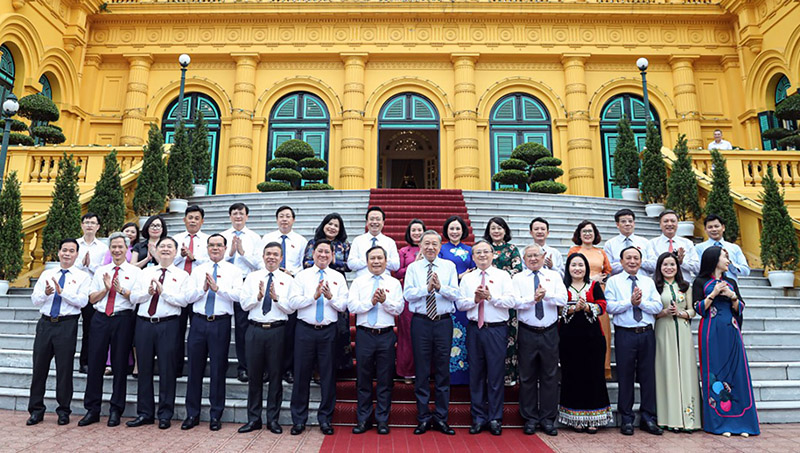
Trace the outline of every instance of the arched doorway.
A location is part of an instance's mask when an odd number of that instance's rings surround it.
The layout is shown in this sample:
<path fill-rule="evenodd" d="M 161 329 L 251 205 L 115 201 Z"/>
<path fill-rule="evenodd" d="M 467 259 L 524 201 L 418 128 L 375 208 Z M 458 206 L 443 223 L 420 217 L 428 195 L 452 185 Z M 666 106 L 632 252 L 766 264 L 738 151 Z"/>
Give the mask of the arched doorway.
<path fill-rule="evenodd" d="M 208 127 L 209 152 L 211 153 L 211 177 L 207 185 L 207 194 L 215 194 L 215 187 L 219 149 L 221 122 L 220 109 L 213 99 L 203 93 L 185 93 L 181 110 L 181 114 L 187 129 L 193 129 L 198 110 L 201 111 Z M 172 143 L 177 124 L 178 102 L 177 97 L 167 106 L 162 122 L 162 130 L 166 143 Z"/>
<path fill-rule="evenodd" d="M 11 51 L 4 45 L 0 45 L 0 104 L 6 100 L 8 94 L 12 92 L 15 80 L 15 63 Z"/>
<path fill-rule="evenodd" d="M 763 133 L 769 129 L 781 127 L 791 130 L 796 130 L 798 122 L 789 120 L 780 120 L 775 114 L 775 107 L 790 95 L 789 91 L 791 84 L 785 74 L 781 75 L 777 82 L 774 82 L 769 85 L 767 96 L 767 104 L 770 110 L 765 111 L 758 113 L 760 131 L 762 135 L 761 139 L 762 149 L 767 150 L 779 149 L 777 140 L 764 137 Z M 774 83 L 774 90 L 771 89 Z"/>
<path fill-rule="evenodd" d="M 659 120 L 657 112 L 651 106 L 649 116 L 645 114 L 646 110 L 642 97 L 632 94 L 622 94 L 613 97 L 604 105 L 601 115 L 600 126 L 604 176 L 606 182 L 605 195 L 609 198 L 621 198 L 622 189 L 613 182 L 614 178 L 613 158 L 618 140 L 617 123 L 624 115 L 629 118 L 634 135 L 637 148 L 641 150 L 645 145 L 646 139 L 646 127 L 648 119 L 655 122 L 656 126 L 659 127 Z"/>
<path fill-rule="evenodd" d="M 439 114 L 432 102 L 419 94 L 411 93 L 402 93 L 391 98 L 383 105 L 379 113 L 378 164 L 378 188 L 419 188 L 434 189 L 440 187 L 439 176 Z"/>

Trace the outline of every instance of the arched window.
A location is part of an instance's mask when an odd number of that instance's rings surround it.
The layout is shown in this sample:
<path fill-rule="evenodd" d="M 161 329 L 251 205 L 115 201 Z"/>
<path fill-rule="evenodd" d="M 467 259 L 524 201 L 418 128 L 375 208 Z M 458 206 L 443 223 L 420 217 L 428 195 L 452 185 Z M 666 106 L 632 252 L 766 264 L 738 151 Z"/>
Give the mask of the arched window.
<path fill-rule="evenodd" d="M 651 105 L 649 115 L 646 114 L 646 109 L 642 98 L 633 94 L 622 94 L 613 97 L 605 104 L 601 112 L 600 128 L 603 157 L 604 176 L 606 183 L 606 196 L 610 198 L 621 198 L 621 188 L 613 183 L 614 177 L 613 159 L 618 139 L 617 122 L 625 116 L 629 118 L 635 138 L 636 146 L 640 150 L 645 146 L 646 136 L 646 127 L 648 119 L 659 125 L 659 119 L 657 113 Z"/>
<path fill-rule="evenodd" d="M 505 96 L 498 100 L 492 108 L 490 114 L 491 171 L 492 175 L 500 171 L 500 163 L 510 158 L 515 147 L 521 144 L 531 142 L 539 143 L 552 151 L 552 128 L 549 113 L 542 103 L 536 98 L 530 95 L 522 93 L 514 93 Z M 492 182 L 493 190 L 504 187 L 504 185 Z"/>
<path fill-rule="evenodd" d="M 4 45 L 0 45 L 0 72 L 0 104 L 4 102 L 10 92 L 12 92 L 15 80 L 15 65 L 13 57 L 9 49 Z"/>
<path fill-rule="evenodd" d="M 215 193 L 215 187 L 219 149 L 221 122 L 220 109 L 214 100 L 205 94 L 197 93 L 186 93 L 183 98 L 181 117 L 184 121 L 187 129 L 193 129 L 198 110 L 202 112 L 204 119 L 207 123 L 208 131 L 209 152 L 211 153 L 211 177 L 208 183 L 207 193 L 211 194 Z M 178 101 L 176 97 L 168 106 L 163 117 L 162 128 L 166 143 L 172 143 L 177 123 Z"/>
<path fill-rule="evenodd" d="M 774 110 L 769 110 L 759 113 L 759 125 L 762 135 L 761 140 L 763 150 L 780 149 L 776 140 L 763 137 L 763 133 L 769 129 L 781 127 L 791 130 L 797 130 L 797 122 L 789 120 L 781 120 L 776 117 Z M 781 102 L 789 95 L 789 91 L 791 84 L 786 76 L 782 75 L 775 86 L 774 99 L 776 107 Z"/>
<path fill-rule="evenodd" d="M 39 82 L 42 86 L 41 94 L 48 98 L 48 99 L 53 100 L 53 96 L 52 87 L 49 80 L 47 76 L 43 74 L 40 78 Z"/>
<path fill-rule="evenodd" d="M 328 156 L 330 133 L 330 117 L 326 105 L 319 97 L 307 92 L 294 92 L 283 97 L 274 105 L 270 113 L 268 147 L 268 161 L 274 157 L 274 152 L 280 144 L 292 139 L 297 139 L 307 142 L 314 150 L 315 156 L 327 162 Z M 305 184 L 306 180 L 300 183 Z M 265 170 L 269 172 L 269 167 Z"/>

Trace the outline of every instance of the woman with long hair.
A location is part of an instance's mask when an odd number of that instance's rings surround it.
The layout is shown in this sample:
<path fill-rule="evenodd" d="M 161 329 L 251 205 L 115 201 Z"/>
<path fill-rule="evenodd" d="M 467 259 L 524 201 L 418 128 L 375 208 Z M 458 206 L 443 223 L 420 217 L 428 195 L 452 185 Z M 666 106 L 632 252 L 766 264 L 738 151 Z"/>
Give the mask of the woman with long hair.
<path fill-rule="evenodd" d="M 407 300 L 405 303 L 404 310 L 396 319 L 397 330 L 396 373 L 403 378 L 406 384 L 414 383 L 415 371 L 411 338 L 411 321 L 413 314 L 409 309 Z M 418 219 L 414 219 L 409 222 L 405 234 L 406 245 L 399 250 L 400 268 L 391 274 L 404 285 L 404 278 L 409 265 L 420 258 L 420 251 L 419 244 L 423 233 L 426 229 L 424 222 Z"/>
<path fill-rule="evenodd" d="M 166 223 L 161 215 L 155 215 L 148 218 L 141 231 L 142 240 L 135 245 L 131 250 L 131 258 L 130 263 L 141 268 L 144 268 L 150 265 L 158 265 L 156 250 L 157 241 L 168 236 Z"/>

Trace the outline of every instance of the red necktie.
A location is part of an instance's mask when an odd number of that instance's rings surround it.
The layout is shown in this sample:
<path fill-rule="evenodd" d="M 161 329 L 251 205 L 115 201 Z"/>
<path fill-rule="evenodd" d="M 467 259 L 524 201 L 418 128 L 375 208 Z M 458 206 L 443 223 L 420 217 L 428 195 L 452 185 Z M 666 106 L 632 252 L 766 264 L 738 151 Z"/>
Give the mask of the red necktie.
<path fill-rule="evenodd" d="M 478 329 L 482 328 L 484 324 L 484 306 L 485 300 L 481 300 L 478 306 Z M 482 270 L 481 275 L 481 286 L 485 286 L 485 276 L 486 272 Z"/>
<path fill-rule="evenodd" d="M 157 293 L 152 296 L 151 301 L 148 308 L 148 316 L 153 317 L 156 311 L 159 298 L 159 294 Z M 162 274 L 159 279 L 159 283 L 163 284 L 167 268 L 161 269 Z"/>
<path fill-rule="evenodd" d="M 185 271 L 190 274 L 191 274 L 192 268 L 192 260 L 190 260 L 187 255 L 185 259 L 184 267 L 184 271 Z M 193 254 L 193 239 L 195 235 L 191 234 L 188 236 L 190 237 L 190 241 L 188 247 L 189 251 Z"/>
<path fill-rule="evenodd" d="M 669 247 L 668 251 L 669 253 L 673 253 L 674 249 L 673 246 L 673 239 L 669 239 Z"/>
<path fill-rule="evenodd" d="M 115 272 L 112 278 L 112 284 L 109 292 L 105 309 L 105 314 L 110 317 L 114 312 L 114 304 L 117 292 L 113 281 L 117 279 L 119 270 L 119 266 L 114 267 Z"/>

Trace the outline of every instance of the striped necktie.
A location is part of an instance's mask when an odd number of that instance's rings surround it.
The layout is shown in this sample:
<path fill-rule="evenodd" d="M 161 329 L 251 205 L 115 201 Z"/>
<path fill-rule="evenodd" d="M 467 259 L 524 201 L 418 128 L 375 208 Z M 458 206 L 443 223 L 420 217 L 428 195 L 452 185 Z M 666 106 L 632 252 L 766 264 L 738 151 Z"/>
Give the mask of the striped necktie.
<path fill-rule="evenodd" d="M 430 291 L 427 295 L 426 302 L 426 313 L 429 318 L 433 319 L 437 316 L 436 295 L 434 291 Z M 426 283 L 430 283 L 433 275 L 433 264 L 432 262 L 428 264 L 427 278 Z"/>

